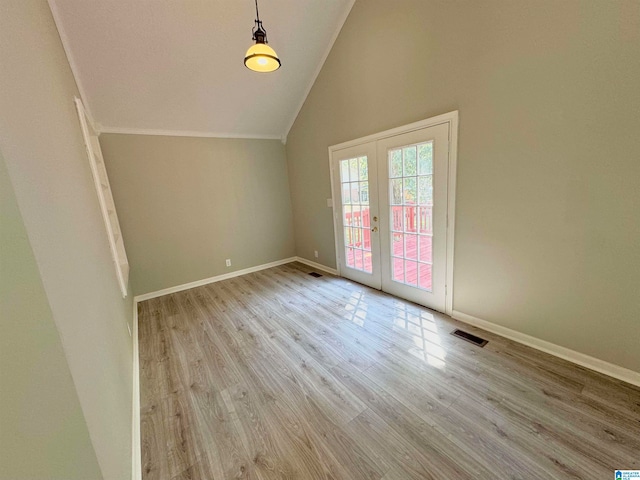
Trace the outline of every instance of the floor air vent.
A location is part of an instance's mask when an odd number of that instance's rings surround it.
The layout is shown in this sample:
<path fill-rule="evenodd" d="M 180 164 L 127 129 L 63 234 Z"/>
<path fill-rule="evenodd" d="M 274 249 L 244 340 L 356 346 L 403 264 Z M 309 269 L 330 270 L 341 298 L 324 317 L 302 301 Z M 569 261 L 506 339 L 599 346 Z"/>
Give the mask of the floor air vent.
<path fill-rule="evenodd" d="M 321 277 L 322 277 L 322 275 L 316 272 L 311 272 L 308 274 L 316 278 Z"/>
<path fill-rule="evenodd" d="M 484 347 L 488 342 L 488 341 L 467 332 L 463 331 L 459 329 L 455 329 L 451 334 L 460 338 L 476 345 L 480 347 Z"/>

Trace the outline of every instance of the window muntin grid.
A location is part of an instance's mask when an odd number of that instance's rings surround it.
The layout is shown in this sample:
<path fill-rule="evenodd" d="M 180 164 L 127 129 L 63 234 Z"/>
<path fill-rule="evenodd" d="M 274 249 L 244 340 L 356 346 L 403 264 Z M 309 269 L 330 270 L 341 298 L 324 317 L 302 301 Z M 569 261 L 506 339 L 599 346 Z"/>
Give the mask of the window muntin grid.
<path fill-rule="evenodd" d="M 433 260 L 432 256 L 433 240 L 433 141 L 395 148 L 388 151 L 390 233 L 391 276 L 393 281 L 432 292 Z"/>
<path fill-rule="evenodd" d="M 371 244 L 371 235 L 369 193 L 368 159 L 365 155 L 340 161 L 340 188 L 342 203 L 342 220 L 344 229 L 343 246 L 345 253 L 345 265 L 350 268 L 371 274 L 373 272 Z"/>

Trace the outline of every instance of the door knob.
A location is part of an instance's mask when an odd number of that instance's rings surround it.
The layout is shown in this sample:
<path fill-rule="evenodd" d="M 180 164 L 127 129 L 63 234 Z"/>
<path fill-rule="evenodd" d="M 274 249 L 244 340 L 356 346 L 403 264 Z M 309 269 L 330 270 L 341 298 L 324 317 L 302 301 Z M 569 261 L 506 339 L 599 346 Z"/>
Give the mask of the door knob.
<path fill-rule="evenodd" d="M 378 231 L 378 227 L 376 226 L 377 227 L 373 227 L 371 230 L 372 232 L 376 232 Z"/>

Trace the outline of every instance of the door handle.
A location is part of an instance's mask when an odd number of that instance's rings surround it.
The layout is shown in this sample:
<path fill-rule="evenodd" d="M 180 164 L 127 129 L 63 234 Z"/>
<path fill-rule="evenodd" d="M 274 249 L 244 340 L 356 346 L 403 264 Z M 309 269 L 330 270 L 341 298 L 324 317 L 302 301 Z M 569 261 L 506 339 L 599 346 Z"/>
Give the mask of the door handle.
<path fill-rule="evenodd" d="M 378 231 L 378 227 L 376 226 L 377 227 L 373 227 L 371 230 L 372 232 L 376 232 Z"/>

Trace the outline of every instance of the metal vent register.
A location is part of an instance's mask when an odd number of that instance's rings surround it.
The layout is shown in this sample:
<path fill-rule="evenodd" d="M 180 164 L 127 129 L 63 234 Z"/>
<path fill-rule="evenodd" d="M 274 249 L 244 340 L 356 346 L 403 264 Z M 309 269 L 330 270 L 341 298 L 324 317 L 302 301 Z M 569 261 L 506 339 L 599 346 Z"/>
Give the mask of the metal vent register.
<path fill-rule="evenodd" d="M 488 341 L 472 334 L 459 329 L 455 329 L 451 334 L 480 347 L 484 347 L 488 342 Z"/>

